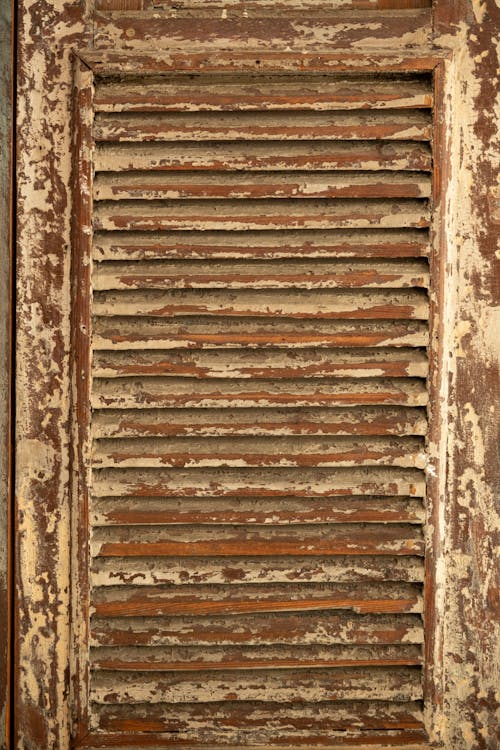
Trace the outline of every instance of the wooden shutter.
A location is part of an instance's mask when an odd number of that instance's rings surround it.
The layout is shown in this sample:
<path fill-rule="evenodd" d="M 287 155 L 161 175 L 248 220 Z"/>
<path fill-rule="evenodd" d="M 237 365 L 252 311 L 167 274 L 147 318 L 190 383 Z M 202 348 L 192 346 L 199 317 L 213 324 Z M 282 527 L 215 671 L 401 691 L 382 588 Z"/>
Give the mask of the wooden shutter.
<path fill-rule="evenodd" d="M 89 515 L 90 563 L 90 727 L 94 744 L 153 745 L 423 745 L 421 664 L 427 374 L 431 136 L 431 81 L 426 75 L 177 75 L 96 80 L 93 121 L 93 238 L 91 282 L 91 478 Z"/>

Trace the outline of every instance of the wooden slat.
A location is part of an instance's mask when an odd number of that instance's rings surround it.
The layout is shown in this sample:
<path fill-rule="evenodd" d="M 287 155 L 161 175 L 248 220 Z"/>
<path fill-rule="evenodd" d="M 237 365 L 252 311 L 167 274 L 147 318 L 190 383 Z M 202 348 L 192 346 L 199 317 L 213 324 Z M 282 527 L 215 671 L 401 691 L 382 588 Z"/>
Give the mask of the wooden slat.
<path fill-rule="evenodd" d="M 344 700 L 365 700 L 376 697 L 380 700 L 409 701 L 418 700 L 423 696 L 419 670 L 405 667 L 387 668 L 382 667 L 363 670 L 314 670 L 314 674 L 276 670 L 271 672 L 255 670 L 251 676 L 233 672 L 214 674 L 201 672 L 197 675 L 188 676 L 164 673 L 159 677 L 153 674 L 121 673 L 113 676 L 101 671 L 94 675 L 91 690 L 91 700 L 100 703 L 161 703 L 165 702 L 178 703 L 194 702 L 209 703 L 226 700 L 229 693 L 233 700 L 270 700 L 277 702 Z"/>
<path fill-rule="evenodd" d="M 189 141 L 258 141 L 333 140 L 389 140 L 422 141 L 431 139 L 431 115 L 423 110 L 404 110 L 359 112 L 355 114 L 341 110 L 332 114 L 311 112 L 301 113 L 300 117 L 290 118 L 290 114 L 259 112 L 258 116 L 241 112 L 222 113 L 206 112 L 202 116 L 190 113 L 180 114 L 100 113 L 95 117 L 94 136 L 97 141 L 108 142 Z"/>
<path fill-rule="evenodd" d="M 380 142 L 376 141 L 331 141 L 319 141 L 283 143 L 269 142 L 220 143 L 214 142 L 210 144 L 193 142 L 136 144 L 123 142 L 118 144 L 101 143 L 97 146 L 95 156 L 95 168 L 97 172 L 108 172 L 156 170 L 244 170 L 248 171 L 305 170 L 367 170 L 371 171 L 392 170 L 430 171 L 432 166 L 431 152 L 428 144 L 409 141 Z"/>
<path fill-rule="evenodd" d="M 307 582 L 316 583 L 397 580 L 409 582 L 422 583 L 424 576 L 424 567 L 422 558 L 415 556 L 345 556 L 340 555 L 333 557 L 298 557 L 291 559 L 273 556 L 257 558 L 248 557 L 222 558 L 211 557 L 201 558 L 93 558 L 92 563 L 92 581 L 94 586 L 117 586 L 121 585 L 148 586 L 159 584 L 184 585 L 250 583 L 294 583 Z M 103 503 L 96 507 L 97 512 L 103 508 Z M 109 508 L 110 500 L 104 504 Z M 102 515 L 97 522 L 102 523 Z"/>
<path fill-rule="evenodd" d="M 285 3 L 279 0 L 275 3 L 268 0 L 180 0 L 173 1 L 169 0 L 98 0 L 95 4 L 96 10 L 109 11 L 123 11 L 156 9 L 174 16 L 193 16 L 197 18 L 203 18 L 205 13 L 209 17 L 220 14 L 224 10 L 229 13 L 231 18 L 235 14 L 242 15 L 246 17 L 270 17 L 295 15 L 300 12 L 311 11 L 323 15 L 328 15 L 337 10 L 355 10 L 359 9 L 368 10 L 389 10 L 419 9 L 431 7 L 431 0 L 331 0 L 327 3 L 323 0 L 289 0 Z"/>
<path fill-rule="evenodd" d="M 363 730 L 347 734 L 343 731 L 326 733 L 294 732 L 287 734 L 280 734 L 279 738 L 282 744 L 267 741 L 264 745 L 252 745 L 252 750 L 267 750 L 271 747 L 296 746 L 304 750 L 314 750 L 320 745 L 330 750 L 385 750 L 389 747 L 393 750 L 431 750 L 427 740 L 427 734 L 423 731 L 413 730 L 381 732 L 373 730 L 368 733 Z M 192 737 L 180 738 L 174 733 L 163 734 L 136 732 L 105 733 L 98 732 L 85 735 L 77 747 L 83 747 L 87 750 L 100 750 L 104 747 L 113 747 L 122 750 L 129 750 L 138 746 L 156 749 L 184 746 L 192 748 L 194 742 L 198 743 L 198 738 L 193 739 Z M 210 744 L 211 750 L 240 750 L 241 745 L 235 745 L 232 736 L 220 739 L 218 745 Z"/>
<path fill-rule="evenodd" d="M 430 176 L 425 173 L 402 172 L 334 173 L 301 173 L 291 180 L 288 172 L 236 174 L 230 172 L 213 174 L 204 172 L 191 174 L 165 172 L 121 173 L 98 173 L 93 184 L 95 200 L 138 200 L 205 199 L 282 199 L 347 198 L 352 199 L 429 198 L 431 190 Z"/>
<path fill-rule="evenodd" d="M 106 378 L 137 376 L 171 376 L 207 379 L 221 379 L 320 378 L 334 376 L 342 378 L 371 377 L 426 377 L 428 369 L 427 354 L 415 348 L 385 349 L 380 348 L 356 350 L 314 350 L 304 349 L 292 353 L 281 350 L 261 350 L 202 351 L 190 350 L 186 351 L 144 352 L 101 351 L 94 354 L 93 371 L 95 377 Z"/>
<path fill-rule="evenodd" d="M 93 645 L 147 645 L 151 646 L 172 645 L 224 645 L 243 644 L 256 646 L 282 644 L 299 645 L 304 643 L 329 645 L 366 644 L 423 644 L 423 621 L 419 614 L 401 615 L 360 615 L 344 612 L 275 613 L 243 615 L 236 620 L 225 616 L 152 618 L 91 618 L 91 636 Z"/>
<path fill-rule="evenodd" d="M 210 83 L 193 81 L 192 77 L 169 75 L 169 83 L 163 83 L 161 79 L 137 82 L 100 79 L 96 85 L 95 106 L 98 112 L 135 111 L 150 112 L 171 110 L 188 112 L 218 110 L 225 111 L 264 110 L 313 110 L 320 111 L 364 109 L 427 108 L 432 105 L 432 94 L 427 82 L 417 78 L 386 81 L 360 76 L 345 80 L 326 79 L 305 74 L 291 82 L 286 76 L 265 78 L 252 76 L 235 80 L 227 75 L 217 78 L 212 75 Z M 380 22 L 388 21 L 385 16 Z"/>
<path fill-rule="evenodd" d="M 176 647 L 165 648 L 151 647 L 102 648 L 94 649 L 91 655 L 91 667 L 96 670 L 143 671 L 183 671 L 236 669 L 289 668 L 311 669 L 325 667 L 410 666 L 419 666 L 422 662 L 422 652 L 419 646 L 409 645 L 379 647 L 376 652 L 371 647 L 357 647 L 335 646 L 326 648 L 319 646 L 283 647 L 240 648 L 236 647 L 213 648 L 199 647 L 182 648 Z"/>
<path fill-rule="evenodd" d="M 422 523 L 424 519 L 424 508 L 420 499 L 406 498 L 333 498 L 323 502 L 301 499 L 285 498 L 281 502 L 265 500 L 242 500 L 234 497 L 230 500 L 185 498 L 181 499 L 162 499 L 122 498 L 118 500 L 111 498 L 94 499 L 92 506 L 92 521 L 94 525 L 197 524 L 227 524 L 274 525 L 340 523 L 360 522 L 365 523 L 377 522 L 390 523 Z"/>
<path fill-rule="evenodd" d="M 95 232 L 94 237 L 93 253 L 96 260 L 127 260 L 180 259 L 245 258 L 250 259 L 295 258 L 328 258 L 355 257 L 398 258 L 427 257 L 429 253 L 428 231 L 365 229 L 352 231 L 338 230 L 325 231 L 291 230 L 252 232 L 216 231 L 156 233 L 150 232 Z"/>
<path fill-rule="evenodd" d="M 313 262 L 290 262 L 284 267 L 282 262 L 272 261 L 245 263 L 230 261 L 211 263 L 173 261 L 169 262 L 115 262 L 96 263 L 93 270 L 92 281 L 94 290 L 200 288 L 251 288 L 255 289 L 292 288 L 394 288 L 429 287 L 429 268 L 426 260 L 380 261 L 328 261 L 318 260 Z"/>
<path fill-rule="evenodd" d="M 100 440 L 95 442 L 92 457 L 93 467 L 206 467 L 225 466 L 231 467 L 288 466 L 361 466 L 378 465 L 425 468 L 426 460 L 423 441 L 417 438 L 374 438 L 354 441 L 348 438 L 325 439 L 319 440 L 315 438 L 257 438 L 218 437 L 214 438 L 161 438 Z"/>
<path fill-rule="evenodd" d="M 258 386 L 244 380 L 198 381 L 194 390 L 192 381 L 185 378 L 148 378 L 143 379 L 135 378 L 107 379 L 95 379 L 91 405 L 96 409 L 104 408 L 123 409 L 146 409 L 158 407 L 206 408 L 231 407 L 301 407 L 371 405 L 392 405 L 425 406 L 429 400 L 424 381 L 409 378 L 371 379 L 347 379 L 280 381 L 259 381 Z"/>
<path fill-rule="evenodd" d="M 284 584 L 212 586 L 198 585 L 194 591 L 192 586 L 176 586 L 165 589 L 158 586 L 150 587 L 125 587 L 94 589 L 90 604 L 97 616 L 179 616 L 192 614 L 198 616 L 221 614 L 231 616 L 249 613 L 289 611 L 305 611 L 352 610 L 360 614 L 417 613 L 423 610 L 421 587 L 413 584 L 389 582 L 370 584 L 359 583 L 320 585 L 310 583 L 306 585 Z"/>
<path fill-rule="evenodd" d="M 262 556 L 288 556 L 371 555 L 422 555 L 425 550 L 421 528 L 411 524 L 364 525 L 356 524 L 325 524 L 312 527 L 244 527 L 234 530 L 229 527 L 159 527 L 101 527 L 95 530 L 92 542 L 93 556 L 108 557 L 139 557 L 150 556 L 173 557 L 213 556 L 217 557 Z"/>
<path fill-rule="evenodd" d="M 118 731 L 168 732 L 187 733 L 199 730 L 208 741 L 215 741 L 219 730 L 221 740 L 228 732 L 251 726 L 257 731 L 276 735 L 285 731 L 300 730 L 332 731 L 392 729 L 422 729 L 422 711 L 418 702 L 394 703 L 375 700 L 368 702 L 354 702 L 345 703 L 341 701 L 283 706 L 272 702 L 267 705 L 260 703 L 223 703 L 204 706 L 190 704 L 173 706 L 169 704 L 113 706 L 95 706 L 98 720 L 96 728 Z"/>
<path fill-rule="evenodd" d="M 218 315 L 237 317 L 285 317 L 295 319 L 416 319 L 427 320 L 429 312 L 428 297 L 424 290 L 418 289 L 397 290 L 373 289 L 359 291 L 318 289 L 312 294 L 309 290 L 221 290 L 197 289 L 191 290 L 122 290 L 111 292 L 96 292 L 94 296 L 94 314 L 101 315 L 155 316 Z"/>
<path fill-rule="evenodd" d="M 427 431 L 427 421 L 425 411 L 419 408 L 357 407 L 346 409 L 332 407 L 325 409 L 256 409 L 218 410 L 209 409 L 197 410 L 176 410 L 170 409 L 130 411 L 96 411 L 93 417 L 93 434 L 95 438 L 130 437 L 202 436 L 209 437 L 231 435 L 237 436 L 284 435 L 425 435 Z"/>
<path fill-rule="evenodd" d="M 283 319 L 235 319 L 226 321 L 223 328 L 217 319 L 188 317 L 174 321 L 163 318 L 140 318 L 112 316 L 108 317 L 95 317 L 93 321 L 93 350 L 140 350 L 197 348 L 201 349 L 282 347 L 289 349 L 336 347 L 416 346 L 425 348 L 429 343 L 428 326 L 422 321 L 372 321 L 369 327 L 362 321 L 337 321 L 321 320 L 304 322 L 297 331 L 297 324 Z"/>
<path fill-rule="evenodd" d="M 323 112 L 303 112 L 292 118 L 288 113 L 262 111 L 257 115 L 240 111 L 228 112 L 205 112 L 201 115 L 194 113 L 137 113 L 131 112 L 97 113 L 94 124 L 94 138 L 98 141 L 110 142 L 115 141 L 143 142 L 150 141 L 197 141 L 310 140 L 431 140 L 431 114 L 423 110 L 373 110 L 355 113 L 340 110 L 333 113 Z"/>

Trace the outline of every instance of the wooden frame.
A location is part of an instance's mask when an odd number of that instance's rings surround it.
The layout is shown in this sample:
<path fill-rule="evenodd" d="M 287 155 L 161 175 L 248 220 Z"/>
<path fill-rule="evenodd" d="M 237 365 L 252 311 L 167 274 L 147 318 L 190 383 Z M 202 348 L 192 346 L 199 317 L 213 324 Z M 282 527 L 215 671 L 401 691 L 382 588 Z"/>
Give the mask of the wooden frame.
<path fill-rule="evenodd" d="M 493 306 L 499 290 L 494 277 L 494 255 L 497 215 L 494 188 L 494 125 L 490 112 L 496 63 L 490 40 L 494 34 L 495 2 L 488 0 L 475 16 L 467 2 L 460 0 L 451 16 L 448 2 L 437 2 L 434 14 L 436 32 L 449 35 L 420 51 L 402 48 L 389 55 L 371 40 L 366 48 L 322 55 L 313 50 L 295 55 L 302 69 L 315 70 L 383 64 L 389 70 L 435 69 L 436 87 L 445 106 L 439 116 L 437 143 L 441 150 L 441 170 L 434 171 L 442 213 L 435 228 L 440 284 L 448 291 L 444 307 L 433 306 L 433 333 L 440 351 L 432 365 L 432 388 L 438 411 L 432 414 L 430 488 L 435 501 L 431 517 L 433 533 L 427 560 L 436 572 L 436 589 L 427 590 L 427 610 L 436 640 L 428 643 L 427 691 L 434 716 L 428 716 L 432 744 L 448 750 L 489 750 L 494 739 L 495 672 L 490 669 L 497 635 L 495 621 L 494 511 L 492 485 L 496 462 L 490 406 L 495 404 L 497 369 L 488 347 L 495 342 Z M 18 145 L 18 349 L 19 353 L 17 421 L 16 583 L 14 747 L 66 750 L 70 744 L 71 705 L 68 699 L 71 646 L 68 548 L 71 536 L 69 474 L 69 341 L 70 273 L 69 242 L 70 214 L 70 51 L 91 42 L 92 12 L 73 1 L 55 0 L 41 32 L 39 7 L 21 8 L 19 37 L 20 93 Z M 221 48 L 189 53 L 164 51 L 160 56 L 165 69 L 202 67 L 211 70 L 221 64 Z M 128 65 L 132 52 L 83 51 L 81 77 L 89 64 L 100 74 Z M 279 64 L 280 55 L 272 50 L 257 56 L 251 50 L 230 54 L 230 64 L 270 66 Z M 143 63 L 155 72 L 154 54 L 144 51 Z M 474 191 L 463 182 L 464 169 L 474 182 Z M 457 20 L 464 21 L 463 31 L 457 30 Z M 80 367 L 79 353 L 73 367 Z"/>

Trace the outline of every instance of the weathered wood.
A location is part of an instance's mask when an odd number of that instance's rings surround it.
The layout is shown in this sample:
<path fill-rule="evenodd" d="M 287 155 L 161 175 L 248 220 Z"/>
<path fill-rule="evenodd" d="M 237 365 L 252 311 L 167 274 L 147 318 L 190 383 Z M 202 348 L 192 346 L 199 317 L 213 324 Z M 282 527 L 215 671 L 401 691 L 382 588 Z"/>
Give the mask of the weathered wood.
<path fill-rule="evenodd" d="M 226 647 L 222 648 L 190 647 L 191 648 L 128 647 L 120 649 L 105 647 L 95 649 L 92 654 L 92 668 L 101 670 L 140 671 L 183 671 L 261 668 L 300 668 L 386 666 L 417 666 L 422 663 L 422 648 L 415 645 L 380 646 L 375 653 L 371 647 L 355 647 L 335 646 L 327 648 L 319 646 L 281 647 L 263 647 L 257 651 L 253 648 Z"/>
<path fill-rule="evenodd" d="M 402 614 L 422 612 L 422 599 L 420 586 L 401 583 L 374 583 L 367 584 L 354 584 L 316 585 L 274 584 L 256 585 L 246 584 L 242 587 L 235 584 L 228 586 L 197 586 L 194 593 L 191 586 L 176 586 L 167 590 L 157 587 L 133 587 L 123 586 L 116 589 L 105 588 L 94 590 L 91 602 L 93 612 L 99 617 L 174 616 L 192 615 L 199 616 L 223 614 L 232 616 L 250 613 L 287 611 L 294 612 L 342 610 L 351 610 L 359 614 Z"/>
<path fill-rule="evenodd" d="M 254 556 L 285 556 L 376 555 L 423 555 L 424 550 L 422 532 L 419 527 L 411 524 L 366 525 L 350 524 L 325 524 L 305 529 L 298 526 L 285 527 L 244 527 L 234 530 L 229 527 L 195 527 L 175 528 L 158 526 L 134 527 L 101 527 L 94 531 L 92 546 L 93 555 L 104 557 L 140 557 L 149 556 L 172 557 L 221 556 L 225 557 Z"/>
<path fill-rule="evenodd" d="M 424 442 L 417 438 L 390 439 L 382 438 L 358 441 L 342 438 L 331 439 L 283 438 L 257 438 L 217 437 L 200 440 L 181 438 L 130 439 L 98 440 L 94 445 L 92 461 L 95 467 L 160 467 L 164 466 L 179 467 L 225 466 L 229 467 L 290 466 L 348 466 L 377 465 L 425 468 L 426 459 Z"/>
<path fill-rule="evenodd" d="M 100 200 L 229 199 L 281 199 L 348 198 L 352 199 L 427 198 L 431 192 L 431 183 L 427 174 L 407 172 L 372 172 L 364 173 L 340 172 L 324 173 L 320 172 L 302 173 L 291 180 L 289 173 L 276 171 L 272 173 L 236 174 L 229 172 L 215 175 L 205 172 L 190 173 L 150 172 L 136 174 L 127 172 L 99 172 L 94 183 L 94 199 Z M 314 203 L 310 203 L 311 209 L 314 210 Z"/>
<path fill-rule="evenodd" d="M 15 107 L 14 82 L 14 53 L 15 45 L 13 4 L 7 2 L 0 5 L 0 238 L 0 318 L 1 322 L 0 337 L 0 390 L 3 394 L 0 404 L 0 750 L 7 750 L 10 743 L 10 719 L 12 707 L 11 692 L 12 676 L 11 671 L 12 619 L 12 581 L 13 561 L 11 553 L 12 547 L 12 513 L 11 502 L 12 480 L 11 418 L 12 407 L 10 394 L 13 380 L 12 363 L 12 350 L 13 346 L 12 325 L 13 320 L 12 291 L 14 228 L 12 209 L 14 194 L 13 172 L 14 166 L 14 137 L 13 118 Z"/>
<path fill-rule="evenodd" d="M 158 9 L 173 16 L 193 14 L 197 19 L 205 12 L 211 15 L 218 14 L 225 10 L 232 14 L 237 14 L 246 16 L 271 16 L 312 11 L 323 14 L 331 14 L 333 10 L 358 9 L 368 10 L 373 9 L 387 10 L 416 9 L 431 7 L 431 0 L 331 0 L 327 3 L 323 0 L 289 0 L 285 3 L 281 1 L 274 3 L 268 0 L 221 0 L 161 0 L 97 0 L 95 9 L 103 11 L 124 11 Z"/>
<path fill-rule="evenodd" d="M 237 77 L 228 75 L 211 79 L 209 83 L 193 81 L 190 77 L 175 74 L 169 76 L 168 82 L 156 79 L 140 82 L 104 79 L 96 84 L 95 105 L 97 112 L 150 111 L 199 111 L 292 110 L 321 110 L 325 111 L 369 109 L 428 108 L 432 106 L 432 95 L 427 84 L 417 78 L 394 81 L 375 80 L 368 76 L 338 81 L 304 75 L 297 81 L 285 76 L 264 78 L 260 76 Z M 157 19 L 155 32 L 160 32 L 161 20 Z M 387 18 L 382 18 L 377 24 L 383 24 Z M 121 25 L 118 21 L 115 30 Z"/>
<path fill-rule="evenodd" d="M 425 413 L 422 409 L 411 407 L 354 407 L 346 409 L 332 407 L 325 409 L 259 409 L 215 410 L 211 409 L 195 410 L 164 410 L 118 411 L 108 410 L 95 412 L 93 416 L 93 434 L 95 438 L 165 436 L 189 436 L 206 437 L 234 435 L 246 436 L 275 435 L 426 435 L 427 423 Z"/>
<path fill-rule="evenodd" d="M 420 321 L 371 321 L 369 327 L 362 321 L 338 321 L 320 320 L 303 322 L 298 332 L 296 323 L 285 319 L 234 319 L 225 325 L 223 331 L 217 320 L 202 317 L 173 321 L 163 318 L 139 318 L 120 316 L 93 317 L 93 347 L 95 351 L 125 350 L 186 349 L 229 349 L 273 347 L 280 348 L 367 347 L 390 346 L 411 346 L 426 347 L 429 342 L 427 323 Z"/>
<path fill-rule="evenodd" d="M 426 257 L 429 253 L 429 239 L 426 231 L 366 230 L 351 231 L 339 230 L 326 231 L 290 230 L 273 231 L 217 232 L 212 231 L 163 233 L 143 232 L 97 232 L 94 237 L 94 259 L 99 260 L 114 260 L 195 259 L 236 258 L 259 259 L 286 258 L 292 259 L 303 258 L 399 258 Z"/>
<path fill-rule="evenodd" d="M 97 113 L 94 128 L 94 135 L 97 141 L 128 141 L 135 142 L 179 140 L 213 140 L 222 141 L 246 140 L 342 140 L 431 140 L 431 124 L 430 113 L 420 109 L 396 110 L 380 110 L 360 111 L 355 113 L 338 109 L 333 115 L 327 112 L 301 112 L 299 117 L 291 118 L 289 113 L 260 111 L 257 117 L 252 113 L 238 111 L 228 112 L 204 112 L 202 116 L 195 113 L 185 112 L 179 114 L 171 111 L 167 114 L 127 112 Z"/>
<path fill-rule="evenodd" d="M 275 733 L 294 730 L 307 732 L 309 730 L 324 731 L 416 729 L 422 729 L 422 715 L 418 702 L 396 704 L 382 701 L 358 702 L 354 701 L 347 703 L 336 701 L 329 703 L 285 706 L 275 703 L 265 707 L 258 703 L 211 704 L 207 706 L 190 704 L 173 706 L 169 704 L 113 706 L 103 705 L 96 707 L 97 720 L 94 727 L 115 731 L 179 732 L 188 733 L 198 730 L 202 732 L 207 741 L 215 742 L 222 740 L 227 733 L 249 726 L 263 738 L 266 732 Z"/>
<path fill-rule="evenodd" d="M 96 378 L 110 378 L 134 376 L 170 376 L 206 379 L 248 379 L 312 378 L 337 377 L 343 378 L 390 377 L 427 377 L 427 354 L 417 349 L 406 348 L 392 349 L 377 348 L 358 351 L 302 349 L 291 353 L 281 350 L 256 350 L 206 351 L 128 352 L 96 352 L 93 359 L 93 373 Z"/>
<path fill-rule="evenodd" d="M 428 319 L 428 297 L 424 290 L 416 288 L 401 290 L 372 289 L 356 291 L 341 289 L 316 289 L 312 294 L 309 290 L 265 289 L 261 290 L 199 289 L 96 291 L 93 305 L 94 313 L 98 315 L 160 316 L 213 315 L 237 317 L 285 317 L 293 319 Z"/>
<path fill-rule="evenodd" d="M 289 583 L 307 581 L 314 583 L 327 583 L 333 580 L 340 582 L 395 580 L 418 583 L 423 581 L 424 568 L 422 559 L 416 556 L 340 556 L 318 558 L 302 557 L 287 559 L 282 557 L 256 558 L 249 557 L 229 558 L 141 558 L 94 558 L 92 562 L 92 581 L 94 586 L 115 586 L 122 585 L 149 586 L 157 584 L 205 584 L 258 583 Z"/>
<path fill-rule="evenodd" d="M 147 702 L 156 703 L 217 702 L 225 699 L 229 692 L 234 700 L 271 700 L 275 702 L 285 702 L 319 700 L 364 700 L 376 697 L 382 700 L 409 701 L 421 699 L 422 694 L 419 671 L 402 667 L 389 669 L 381 667 L 368 670 L 344 670 L 340 669 L 316 670 L 310 675 L 302 675 L 300 671 L 291 674 L 286 670 L 269 673 L 257 670 L 250 676 L 229 672 L 219 676 L 201 672 L 198 677 L 164 673 L 160 677 L 147 673 L 142 675 L 126 674 L 109 675 L 104 672 L 95 674 L 90 698 L 97 703 L 115 703 L 119 702 L 142 703 Z"/>
<path fill-rule="evenodd" d="M 302 288 L 390 288 L 429 287 L 429 267 L 425 260 L 377 261 L 368 261 L 353 260 L 349 262 L 338 260 L 325 261 L 317 259 L 314 263 L 310 261 L 288 262 L 284 268 L 282 262 L 270 261 L 245 263 L 230 261 L 212 263 L 172 261 L 168 262 L 156 261 L 98 263 L 93 270 L 92 281 L 94 290 L 170 288 L 251 288 L 255 289 Z"/>
<path fill-rule="evenodd" d="M 377 378 L 303 380 L 293 381 L 259 380 L 258 387 L 247 381 L 228 380 L 198 381 L 194 392 L 192 381 L 185 378 L 147 378 L 142 380 L 137 378 L 120 378 L 117 385 L 117 379 L 95 379 L 91 405 L 96 409 L 147 409 L 159 407 L 205 408 L 234 407 L 298 407 L 386 405 L 425 406 L 429 400 L 424 381 L 418 379 L 402 378 L 381 379 Z"/>
<path fill-rule="evenodd" d="M 244 644 L 250 645 L 303 644 L 343 645 L 350 644 L 423 644 L 423 632 L 422 618 L 419 614 L 401 615 L 358 615 L 346 612 L 301 613 L 275 613 L 243 615 L 236 620 L 223 616 L 152 618 L 91 618 L 92 644 L 121 646 L 136 645 L 160 646 L 181 645 L 223 645 Z"/>
<path fill-rule="evenodd" d="M 297 142 L 280 144 L 273 142 L 217 143 L 165 143 L 132 144 L 128 143 L 96 145 L 95 168 L 97 172 L 152 170 L 214 170 L 218 171 L 233 170 L 263 171 L 298 170 L 317 170 L 321 171 L 338 170 L 391 170 L 430 171 L 432 162 L 430 147 L 425 143 L 405 142 L 377 142 L 371 141 L 334 142 L 326 141 Z"/>
<path fill-rule="evenodd" d="M 241 500 L 233 498 L 229 501 L 185 499 L 180 500 L 126 499 L 115 500 L 109 499 L 94 500 L 92 508 L 92 520 L 95 525 L 152 524 L 236 524 L 265 525 L 271 522 L 275 525 L 362 522 L 393 522 L 422 523 L 424 519 L 423 506 L 420 500 L 403 498 L 365 498 L 334 498 L 325 503 L 303 500 L 285 499 L 280 503 L 263 500 Z"/>
<path fill-rule="evenodd" d="M 305 750 L 312 750 L 319 746 L 324 746 L 329 750 L 344 750 L 348 748 L 352 750 L 385 750 L 390 747 L 394 750 L 429 750 L 426 732 L 408 730 L 401 732 L 380 732 L 373 730 L 368 733 L 364 731 L 347 734 L 343 731 L 318 734 L 309 733 L 304 737 L 294 733 L 290 735 L 279 735 L 283 738 L 284 746 L 296 745 Z M 125 741 L 127 750 L 129 750 L 141 743 L 141 747 L 158 748 L 185 746 L 193 748 L 193 738 L 183 739 L 178 739 L 175 733 L 162 734 L 152 733 L 100 733 L 90 734 L 83 738 L 78 746 L 91 750 L 99 750 L 103 747 L 118 747 L 123 750 Z M 231 738 L 230 744 L 211 745 L 214 750 L 238 750 L 241 745 L 235 746 Z M 266 745 L 252 745 L 253 750 L 266 750 L 280 745 L 266 743 Z"/>

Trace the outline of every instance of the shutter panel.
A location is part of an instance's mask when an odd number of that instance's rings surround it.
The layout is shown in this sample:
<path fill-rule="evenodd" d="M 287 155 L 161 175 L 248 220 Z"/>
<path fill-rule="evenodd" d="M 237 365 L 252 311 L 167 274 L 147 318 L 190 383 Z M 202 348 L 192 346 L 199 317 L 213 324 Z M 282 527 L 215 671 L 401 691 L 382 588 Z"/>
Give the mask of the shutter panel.
<path fill-rule="evenodd" d="M 95 92 L 92 311 L 91 655 L 90 718 L 93 735 L 103 745 L 381 745 L 423 747 L 422 690 L 425 458 L 431 165 L 431 82 L 427 76 L 349 76 L 179 75 L 97 80 Z"/>

